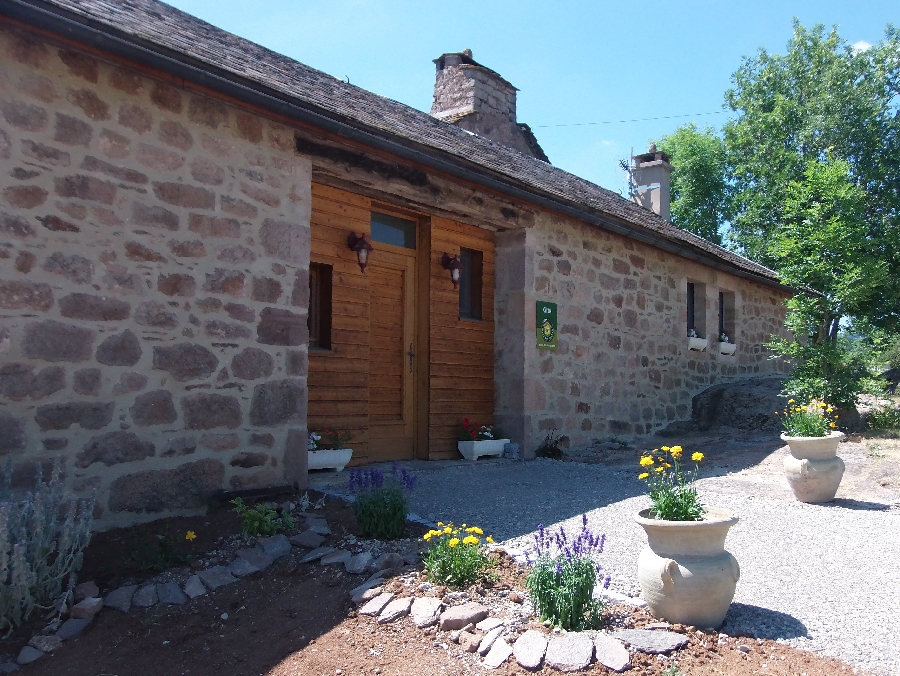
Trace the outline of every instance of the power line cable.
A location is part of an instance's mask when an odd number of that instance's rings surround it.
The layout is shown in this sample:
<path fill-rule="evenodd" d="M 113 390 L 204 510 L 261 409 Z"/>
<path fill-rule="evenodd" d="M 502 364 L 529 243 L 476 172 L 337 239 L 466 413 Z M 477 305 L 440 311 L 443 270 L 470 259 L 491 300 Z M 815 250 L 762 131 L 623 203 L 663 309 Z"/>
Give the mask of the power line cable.
<path fill-rule="evenodd" d="M 574 123 L 562 124 L 540 125 L 535 125 L 535 128 L 566 127 L 575 126 L 583 126 L 598 125 L 644 121 L 651 121 L 710 115 L 723 114 L 729 111 L 713 111 L 698 113 L 641 118 L 621 120 L 604 121 L 596 122 Z"/>

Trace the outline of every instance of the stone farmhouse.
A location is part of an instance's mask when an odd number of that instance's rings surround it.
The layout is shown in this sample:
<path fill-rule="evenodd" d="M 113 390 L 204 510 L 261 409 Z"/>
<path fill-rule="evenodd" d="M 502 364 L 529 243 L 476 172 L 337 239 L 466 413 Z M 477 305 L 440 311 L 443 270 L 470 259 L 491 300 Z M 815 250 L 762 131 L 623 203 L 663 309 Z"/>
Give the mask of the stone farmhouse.
<path fill-rule="evenodd" d="M 307 431 L 338 427 L 353 432 L 354 463 L 407 458 L 459 458 L 455 441 L 463 418 L 499 425 L 529 456 L 553 428 L 572 449 L 612 436 L 646 435 L 690 416 L 692 397 L 713 383 L 780 372 L 785 365 L 769 359 L 762 345 L 782 327 L 786 290 L 773 272 L 672 226 L 667 222 L 669 158 L 655 151 L 633 158 L 634 202 L 552 166 L 529 128 L 516 120 L 516 87 L 463 52 L 439 57 L 433 109 L 428 115 L 324 74 L 153 0 L 0 0 L 0 460 L 13 462 L 16 483 L 28 482 L 36 469 L 62 457 L 67 484 L 80 494 L 96 493 L 101 527 L 199 510 L 212 492 L 305 483 Z M 725 331 L 737 351 L 722 355 L 717 337 Z M 702 351 L 687 337 L 690 327 L 708 343 Z"/>

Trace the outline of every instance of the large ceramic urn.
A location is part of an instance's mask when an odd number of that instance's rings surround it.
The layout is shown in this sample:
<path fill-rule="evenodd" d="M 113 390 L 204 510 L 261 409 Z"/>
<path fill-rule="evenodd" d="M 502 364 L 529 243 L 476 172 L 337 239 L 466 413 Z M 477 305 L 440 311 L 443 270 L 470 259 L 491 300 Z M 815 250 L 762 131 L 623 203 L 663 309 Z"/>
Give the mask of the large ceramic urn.
<path fill-rule="evenodd" d="M 833 431 L 823 437 L 793 437 L 782 434 L 780 438 L 789 445 L 790 453 L 783 461 L 787 480 L 795 497 L 799 501 L 809 503 L 819 503 L 831 501 L 835 496 L 844 472 L 845 466 L 841 458 L 837 457 L 837 450 L 839 443 L 844 437 L 843 432 Z"/>
<path fill-rule="evenodd" d="M 739 520 L 728 511 L 717 508 L 707 508 L 702 521 L 669 521 L 653 519 L 649 509 L 640 512 L 634 517 L 647 533 L 648 545 L 641 553 L 638 562 L 638 575 L 643 597 L 652 615 L 669 622 L 695 626 L 701 628 L 713 628 L 721 625 L 733 599 L 740 572 L 738 563 L 732 554 L 725 550 L 725 541 L 728 531 Z"/>

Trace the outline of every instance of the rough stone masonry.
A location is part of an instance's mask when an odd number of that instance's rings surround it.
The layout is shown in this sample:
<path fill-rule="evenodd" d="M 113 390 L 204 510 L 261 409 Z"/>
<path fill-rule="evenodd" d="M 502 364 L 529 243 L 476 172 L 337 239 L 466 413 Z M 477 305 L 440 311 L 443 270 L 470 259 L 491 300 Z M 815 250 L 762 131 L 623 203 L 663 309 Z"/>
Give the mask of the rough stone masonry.
<path fill-rule="evenodd" d="M 156 78 L 0 22 L 0 52 L 5 66 L 0 74 L 0 461 L 13 460 L 16 483 L 29 484 L 36 464 L 63 458 L 67 484 L 79 494 L 96 493 L 101 527 L 198 510 L 213 491 L 287 483 L 305 475 L 308 274 L 311 165 L 294 152 L 293 131 L 256 114 L 183 87 L 178 81 Z"/>

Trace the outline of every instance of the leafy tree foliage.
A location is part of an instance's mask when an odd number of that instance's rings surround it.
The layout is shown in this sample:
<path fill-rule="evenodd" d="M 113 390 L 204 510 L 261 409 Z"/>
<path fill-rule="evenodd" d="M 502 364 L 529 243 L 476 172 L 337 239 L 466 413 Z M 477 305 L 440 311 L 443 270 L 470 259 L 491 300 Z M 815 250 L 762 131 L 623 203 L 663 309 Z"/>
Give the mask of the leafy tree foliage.
<path fill-rule="evenodd" d="M 678 128 L 675 132 L 656 141 L 656 145 L 671 157 L 673 169 L 671 187 L 671 219 L 673 224 L 721 246 L 720 225 L 726 220 L 727 186 L 725 174 L 725 147 L 723 139 L 711 128 L 700 130 L 692 123 Z"/>

